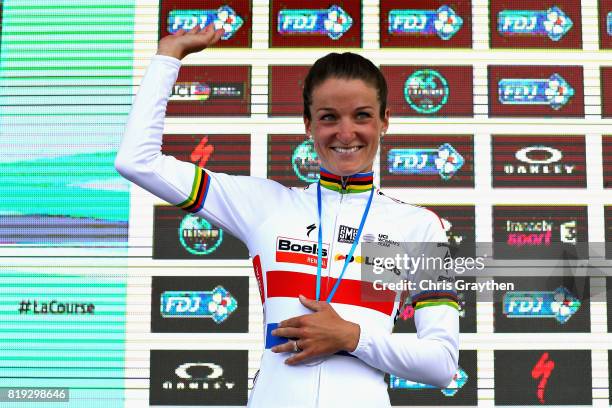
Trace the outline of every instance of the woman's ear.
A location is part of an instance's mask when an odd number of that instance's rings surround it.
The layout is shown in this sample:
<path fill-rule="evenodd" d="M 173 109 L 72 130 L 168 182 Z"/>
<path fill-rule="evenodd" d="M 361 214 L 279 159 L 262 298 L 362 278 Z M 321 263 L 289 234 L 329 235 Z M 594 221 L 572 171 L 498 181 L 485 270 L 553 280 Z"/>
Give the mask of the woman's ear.
<path fill-rule="evenodd" d="M 308 138 L 312 139 L 311 127 L 311 123 L 310 119 L 305 116 L 304 115 L 303 119 L 305 127 L 305 133 Z"/>
<path fill-rule="evenodd" d="M 388 107 L 385 111 L 384 117 L 382 119 L 383 124 L 382 129 L 382 133 L 383 135 L 387 133 L 389 124 L 390 116 L 390 110 Z"/>

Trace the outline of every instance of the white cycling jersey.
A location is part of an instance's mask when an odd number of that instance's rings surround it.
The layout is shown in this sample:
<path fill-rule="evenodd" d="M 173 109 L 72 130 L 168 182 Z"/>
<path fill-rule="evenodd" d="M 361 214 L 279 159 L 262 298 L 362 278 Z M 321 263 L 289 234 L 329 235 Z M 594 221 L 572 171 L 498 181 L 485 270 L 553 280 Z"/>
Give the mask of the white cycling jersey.
<path fill-rule="evenodd" d="M 298 302 L 299 293 L 314 299 L 317 271 L 317 253 L 318 219 L 316 182 L 305 189 L 287 188 L 271 180 L 211 172 L 161 153 L 162 135 L 167 102 L 181 64 L 176 58 L 155 55 L 144 77 L 132 108 L 115 166 L 123 176 L 170 203 L 202 216 L 243 241 L 247 246 L 251 255 L 263 305 L 265 346 L 259 373 L 249 399 L 249 407 L 390 407 L 384 372 L 413 381 L 444 387 L 448 385 L 457 370 L 458 352 L 458 317 L 456 295 L 453 291 L 426 291 L 410 294 L 414 305 L 417 335 L 391 333 L 401 300 L 393 293 L 376 301 L 362 300 L 361 264 L 351 261 L 331 304 L 342 318 L 360 324 L 360 336 L 357 348 L 351 352 L 342 352 L 295 366 L 285 365 L 288 353 L 272 353 L 269 348 L 284 340 L 269 334 L 279 321 L 311 312 Z M 323 170 L 321 174 L 323 249 L 321 296 L 324 300 L 338 278 L 351 245 L 346 233 L 357 229 L 372 186 L 372 173 L 363 173 L 343 179 Z M 398 202 L 376 190 L 360 241 L 381 239 L 394 243 L 447 241 L 439 218 L 427 209 Z M 360 245 L 353 254 L 359 259 Z"/>

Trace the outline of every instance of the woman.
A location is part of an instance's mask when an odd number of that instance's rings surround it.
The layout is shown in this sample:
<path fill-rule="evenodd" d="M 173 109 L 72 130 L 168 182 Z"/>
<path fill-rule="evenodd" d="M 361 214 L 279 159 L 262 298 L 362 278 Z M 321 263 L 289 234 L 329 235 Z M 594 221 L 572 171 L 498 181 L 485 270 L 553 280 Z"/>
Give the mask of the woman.
<path fill-rule="evenodd" d="M 418 338 L 409 340 L 391 333 L 400 302 L 395 296 L 376 302 L 364 300 L 361 295 L 365 282 L 361 281 L 359 258 L 359 242 L 385 239 L 387 243 L 447 241 L 440 222 L 433 213 L 421 208 L 397 202 L 374 189 L 372 167 L 379 143 L 389 124 L 389 111 L 386 107 L 387 87 L 381 73 L 371 62 L 355 54 L 331 54 L 317 61 L 306 79 L 304 89 L 304 119 L 306 134 L 312 139 L 321 163 L 320 181 L 303 190 L 286 188 L 271 180 L 211 172 L 160 154 L 163 124 L 168 96 L 178 74 L 181 59 L 189 53 L 200 51 L 218 41 L 223 32 L 210 26 L 168 36 L 160 41 L 158 51 L 144 77 L 133 106 L 115 166 L 122 175 L 172 204 L 201 215 L 245 242 L 253 258 L 254 268 L 264 303 L 265 346 L 260 371 L 249 399 L 249 407 L 390 407 L 384 372 L 414 381 L 446 387 L 457 369 L 458 349 L 458 317 L 455 292 L 424 292 L 412 294 Z"/>

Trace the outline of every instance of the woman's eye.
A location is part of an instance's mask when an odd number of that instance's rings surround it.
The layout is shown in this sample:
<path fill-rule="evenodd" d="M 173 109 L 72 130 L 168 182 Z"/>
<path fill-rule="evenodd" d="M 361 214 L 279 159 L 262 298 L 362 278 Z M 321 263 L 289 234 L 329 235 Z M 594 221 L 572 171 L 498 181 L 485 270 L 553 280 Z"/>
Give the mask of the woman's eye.
<path fill-rule="evenodd" d="M 335 119 L 333 118 L 335 117 L 331 114 L 325 114 L 327 115 L 323 115 L 320 119 L 326 121 Z"/>
<path fill-rule="evenodd" d="M 357 117 L 361 119 L 366 118 L 368 118 L 372 116 L 367 112 L 359 112 L 357 115 Z"/>

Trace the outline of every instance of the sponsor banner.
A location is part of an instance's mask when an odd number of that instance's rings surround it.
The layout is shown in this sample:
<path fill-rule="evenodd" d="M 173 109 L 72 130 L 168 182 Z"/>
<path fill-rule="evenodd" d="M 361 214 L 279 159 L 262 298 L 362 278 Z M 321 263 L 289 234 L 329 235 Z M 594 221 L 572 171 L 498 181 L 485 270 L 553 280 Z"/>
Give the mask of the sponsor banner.
<path fill-rule="evenodd" d="M 607 323 L 608 333 L 612 333 L 612 317 L 611 319 L 612 313 L 612 277 L 608 277 L 607 279 L 606 277 L 606 290 L 607 312 L 607 317 L 608 315 Z"/>
<path fill-rule="evenodd" d="M 214 277 L 190 276 L 154 276 L 152 282 L 151 309 L 151 332 L 157 333 L 248 333 L 249 299 L 249 277 L 221 276 Z"/>
<path fill-rule="evenodd" d="M 381 147 L 380 172 L 380 182 L 382 187 L 420 187 L 425 186 L 448 187 L 474 187 L 474 170 L 473 135 L 386 135 Z"/>
<path fill-rule="evenodd" d="M 312 0 L 305 2 L 298 0 L 272 0 L 270 10 L 270 47 L 340 47 L 344 48 L 348 47 L 359 48 L 362 44 L 362 19 L 361 15 L 362 7 L 360 0 L 347 1 L 343 0 L 334 1 Z"/>
<path fill-rule="evenodd" d="M 471 66 L 416 66 L 412 65 L 400 66 L 383 65 L 380 68 L 388 83 L 389 90 L 388 99 L 389 107 L 395 116 L 406 117 L 473 117 L 473 70 Z"/>
<path fill-rule="evenodd" d="M 495 405 L 546 405 L 550 406 L 571 405 L 592 405 L 592 393 L 591 350 L 552 350 L 543 349 L 539 350 L 494 350 Z M 536 335 L 531 342 L 540 341 Z"/>
<path fill-rule="evenodd" d="M 475 257 L 475 206 L 471 205 L 434 205 L 424 204 L 424 206 L 436 213 L 440 219 L 445 230 L 454 257 Z"/>
<path fill-rule="evenodd" d="M 202 0 L 160 0 L 159 27 L 159 38 L 172 34 L 182 29 L 188 31 L 197 26 L 203 28 L 214 22 L 215 28 L 224 28 L 224 34 L 215 47 L 240 48 L 251 48 L 252 20 L 252 5 L 250 0 L 226 0 L 222 1 Z"/>
<path fill-rule="evenodd" d="M 282 237 L 277 237 L 276 248 L 276 262 L 280 262 L 298 264 L 309 266 L 317 267 L 318 257 L 318 245 L 316 241 L 307 241 L 294 238 Z M 323 244 L 322 253 L 322 268 L 327 268 L 327 265 L 329 253 L 329 244 Z"/>
<path fill-rule="evenodd" d="M 425 384 L 412 381 L 392 375 L 386 374 L 385 379 L 389 385 L 389 395 L 392 406 L 478 406 L 477 395 L 477 354 L 476 350 L 460 350 L 459 354 L 458 369 L 451 383 L 445 388 L 440 388 Z"/>
<path fill-rule="evenodd" d="M 212 224 L 203 217 L 197 216 L 172 206 L 162 205 L 156 205 L 154 210 L 153 253 L 153 259 L 249 259 L 248 250 L 244 244 L 226 231 Z"/>
<path fill-rule="evenodd" d="M 603 135 L 602 138 L 603 164 L 603 180 L 604 188 L 612 188 L 612 135 Z"/>
<path fill-rule="evenodd" d="M 150 376 L 149 399 L 151 405 L 178 405 L 213 406 L 245 406 L 247 402 L 248 388 L 248 350 L 150 350 Z"/>
<path fill-rule="evenodd" d="M 612 92 L 608 90 L 612 89 L 612 67 L 601 67 L 600 78 L 601 83 L 602 107 L 602 118 L 612 118 Z"/>
<path fill-rule="evenodd" d="M 510 0 L 491 0 L 489 8 L 490 40 L 491 48 L 513 48 L 582 49 L 581 3 L 573 0 L 551 0 L 535 2 L 518 2 Z"/>
<path fill-rule="evenodd" d="M 600 49 L 612 49 L 612 0 L 598 0 L 599 26 L 599 31 Z"/>
<path fill-rule="evenodd" d="M 494 291 L 494 331 L 500 333 L 586 333 L 591 331 L 590 311 L 590 285 L 589 278 L 570 276 L 522 277 L 509 277 L 504 279 L 514 284 L 514 291 Z"/>
<path fill-rule="evenodd" d="M 458 302 L 459 324 L 460 333 L 476 333 L 476 290 L 466 290 L 464 291 L 457 291 Z M 408 296 L 396 315 L 395 320 L 394 333 L 417 333 L 414 317 L 416 311 L 412 305 L 412 299 Z M 475 277 L 461 277 L 461 279 L 468 283 L 475 283 Z"/>
<path fill-rule="evenodd" d="M 612 206 L 606 205 L 604 208 L 605 233 L 605 247 L 606 259 L 612 259 Z M 608 293 L 612 293 L 612 287 L 608 285 Z M 612 321 L 610 318 L 609 321 Z"/>
<path fill-rule="evenodd" d="M 208 170 L 236 175 L 250 175 L 250 135 L 246 134 L 229 135 L 221 134 L 208 135 L 196 134 L 163 134 L 162 154 L 170 155 L 182 161 L 190 162 Z"/>
<path fill-rule="evenodd" d="M 310 66 L 304 65 L 270 65 L 268 72 L 269 95 L 268 96 L 268 112 L 269 116 L 303 116 L 303 101 L 302 96 L 304 81 Z"/>
<path fill-rule="evenodd" d="M 314 148 L 314 143 L 303 135 L 279 135 L 268 135 L 268 146 L 267 177 L 280 183 L 288 187 L 304 187 L 319 180 L 319 176 L 320 166 L 318 156 Z"/>
<path fill-rule="evenodd" d="M 493 227 L 494 257 L 498 259 L 579 259 L 588 258 L 588 239 L 587 206 L 582 206 L 559 205 L 555 206 L 531 205 L 533 206 L 521 205 L 507 206 L 495 205 L 493 209 Z"/>
<path fill-rule="evenodd" d="M 489 96 L 489 117 L 584 117 L 583 66 L 509 66 L 489 65 L 488 70 Z"/>
<path fill-rule="evenodd" d="M 184 65 L 181 69 L 176 82 L 172 89 L 167 108 L 167 117 L 202 116 L 250 116 L 250 83 L 251 67 L 244 65 L 221 66 L 217 65 Z"/>
<path fill-rule="evenodd" d="M 401 0 L 380 0 L 380 47 L 425 48 L 472 48 L 472 26 L 471 21 L 472 9 L 471 0 L 454 0 L 450 1 L 438 0 L 420 0 L 408 2 Z"/>
<path fill-rule="evenodd" d="M 585 140 L 584 136 L 546 136 L 532 135 L 526 136 L 492 135 L 492 153 L 493 187 L 548 188 L 583 188 L 587 187 L 586 170 Z"/>

